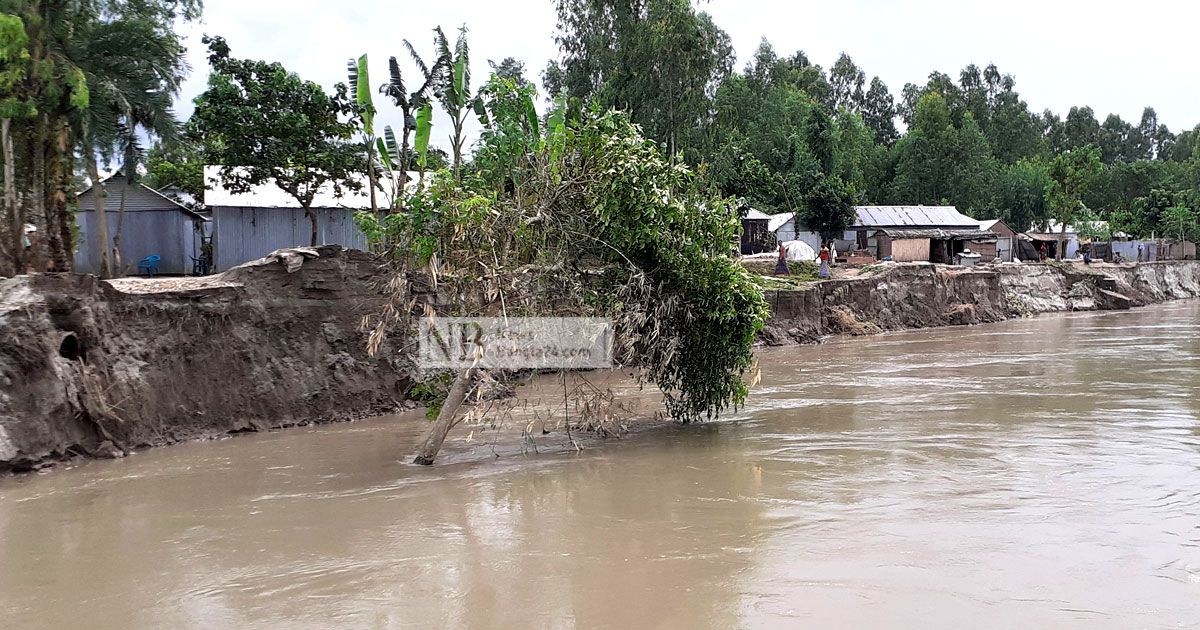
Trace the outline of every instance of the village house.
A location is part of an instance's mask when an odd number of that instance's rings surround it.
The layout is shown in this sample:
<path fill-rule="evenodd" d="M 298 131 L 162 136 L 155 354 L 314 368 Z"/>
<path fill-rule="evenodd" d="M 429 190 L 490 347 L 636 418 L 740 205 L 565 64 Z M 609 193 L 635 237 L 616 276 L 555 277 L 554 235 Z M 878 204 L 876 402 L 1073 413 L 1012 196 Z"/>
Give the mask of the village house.
<path fill-rule="evenodd" d="M 145 184 L 130 181 L 123 173 L 119 172 L 99 183 L 105 194 L 104 206 L 110 244 L 119 242 L 121 258 L 117 275 L 137 274 L 139 261 L 153 260 L 154 273 L 181 275 L 192 273 L 201 256 L 208 223 L 207 217 L 167 197 Z M 74 268 L 76 272 L 100 274 L 100 245 L 97 233 L 98 225 L 95 209 L 96 185 L 77 195 L 76 222 L 79 230 L 78 247 L 74 257 Z M 115 265 L 116 261 L 111 251 L 108 259 Z"/>
<path fill-rule="evenodd" d="M 747 210 L 741 221 L 742 225 L 742 230 L 740 238 L 740 254 L 745 255 L 751 255 L 769 251 L 775 248 L 777 240 L 770 237 L 769 225 L 771 221 L 771 216 L 752 208 Z"/>
<path fill-rule="evenodd" d="M 303 208 L 297 200 L 271 182 L 256 186 L 247 192 L 232 192 L 224 185 L 220 166 L 205 166 L 205 206 L 212 216 L 213 271 L 223 271 L 237 265 L 261 258 L 278 249 L 312 245 L 312 225 Z M 365 250 L 368 245 L 366 236 L 359 228 L 354 217 L 357 212 L 371 209 L 371 199 L 366 179 L 362 178 L 360 191 L 344 189 L 339 197 L 331 184 L 323 186 L 315 195 L 311 208 L 317 217 L 317 245 L 337 244 L 347 248 Z M 378 208 L 386 208 L 390 205 L 385 191 L 377 189 L 376 204 Z"/>
<path fill-rule="evenodd" d="M 979 221 L 962 214 L 953 206 L 856 206 L 856 222 L 848 228 L 843 239 L 837 241 L 838 251 L 865 251 L 878 260 L 892 260 L 898 262 L 924 261 L 948 264 L 955 264 L 955 256 L 967 250 L 974 252 L 988 248 L 995 258 L 997 234 L 983 230 Z"/>
<path fill-rule="evenodd" d="M 1000 219 L 993 219 L 978 222 L 981 230 L 995 234 L 997 238 L 996 243 L 977 243 L 978 250 L 973 250 L 980 254 L 983 261 L 988 261 L 998 259 L 1003 262 L 1013 262 L 1017 249 L 1017 232 Z"/>

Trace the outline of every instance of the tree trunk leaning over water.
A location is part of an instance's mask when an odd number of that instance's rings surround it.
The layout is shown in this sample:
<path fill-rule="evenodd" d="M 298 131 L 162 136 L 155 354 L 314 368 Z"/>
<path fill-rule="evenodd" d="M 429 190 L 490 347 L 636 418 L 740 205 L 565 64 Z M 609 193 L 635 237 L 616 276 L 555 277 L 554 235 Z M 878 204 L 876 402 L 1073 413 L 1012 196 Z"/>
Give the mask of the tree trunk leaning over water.
<path fill-rule="evenodd" d="M 435 422 L 413 461 L 417 465 L 432 465 L 448 433 L 457 422 L 456 418 L 458 410 L 464 401 L 468 393 L 475 374 L 475 368 L 468 368 L 459 373 L 451 387 Z"/>

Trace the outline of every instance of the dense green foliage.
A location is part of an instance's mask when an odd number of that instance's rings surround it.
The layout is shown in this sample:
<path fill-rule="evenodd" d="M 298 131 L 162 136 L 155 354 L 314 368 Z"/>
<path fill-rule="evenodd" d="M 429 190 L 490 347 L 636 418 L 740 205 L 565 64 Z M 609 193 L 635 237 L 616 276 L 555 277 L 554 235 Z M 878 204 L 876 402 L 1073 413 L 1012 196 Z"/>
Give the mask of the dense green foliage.
<path fill-rule="evenodd" d="M 906 84 L 896 99 L 881 80 L 870 76 L 843 53 L 826 71 L 800 51 L 783 58 L 765 40 L 740 73 L 728 71 L 728 39 L 707 15 L 685 1 L 621 0 L 558 0 L 560 59 L 547 68 L 546 85 L 552 91 L 626 110 L 651 136 L 702 169 L 719 190 L 764 211 L 806 214 L 822 177 L 838 176 L 854 202 L 881 204 L 953 204 L 977 218 L 1001 218 L 1020 231 L 1043 225 L 1053 217 L 1048 193 L 1049 173 L 1059 155 L 1093 146 L 1099 150 L 1099 167 L 1069 214 L 1072 221 L 1086 216 L 1111 221 L 1114 230 L 1137 236 L 1178 232 L 1186 212 L 1200 212 L 1200 156 L 1196 151 L 1199 128 L 1172 134 L 1149 106 L 1135 123 L 1110 114 L 1101 124 L 1091 107 L 1074 107 L 1064 116 L 1032 112 L 1016 90 L 1016 80 L 993 66 L 966 66 L 956 78 L 933 71 L 924 85 Z M 682 110 L 682 126 L 663 123 L 662 114 Z M 1175 208 L 1166 225 L 1164 209 Z"/>
<path fill-rule="evenodd" d="M 460 179 L 451 172 L 440 172 L 402 204 L 406 211 L 383 216 L 361 212 L 359 222 L 377 243 L 385 244 L 401 270 L 427 268 L 458 310 L 475 313 L 565 314 L 613 317 L 617 324 L 617 360 L 645 368 L 646 377 L 665 393 L 669 413 L 681 422 L 713 417 L 729 405 L 741 403 L 747 392 L 742 376 L 751 367 L 751 346 L 766 315 L 766 305 L 747 272 L 730 256 L 730 245 L 739 230 L 738 216 L 727 200 L 716 196 L 685 165 L 667 158 L 623 113 L 594 111 L 572 119 L 563 100 L 542 120 L 533 109 L 534 87 L 518 77 L 493 75 L 480 91 L 479 114 L 484 127 L 470 171 Z"/>
<path fill-rule="evenodd" d="M 4 193 L 0 200 L 0 274 L 32 269 L 70 270 L 76 235 L 72 206 L 78 184 L 75 170 L 81 165 L 92 180 L 100 178 L 100 162 L 119 162 L 134 179 L 144 152 L 140 142 L 147 137 L 173 142 L 178 126 L 170 109 L 186 70 L 182 40 L 174 25 L 200 16 L 201 0 L 0 0 L 0 155 L 4 168 Z M 103 230 L 97 235 L 103 273 L 109 252 L 119 258 L 119 230 L 110 240 Z M 37 237 L 27 251 L 22 242 L 24 224 L 35 225 Z"/>

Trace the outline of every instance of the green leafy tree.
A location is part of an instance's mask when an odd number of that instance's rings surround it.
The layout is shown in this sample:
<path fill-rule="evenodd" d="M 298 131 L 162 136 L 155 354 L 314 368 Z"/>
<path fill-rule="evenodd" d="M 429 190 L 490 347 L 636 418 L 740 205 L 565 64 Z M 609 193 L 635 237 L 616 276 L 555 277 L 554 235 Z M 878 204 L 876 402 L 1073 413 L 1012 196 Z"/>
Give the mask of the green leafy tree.
<path fill-rule="evenodd" d="M 1035 225 L 1044 224 L 1049 217 L 1046 202 L 1046 190 L 1050 182 L 1048 166 L 1039 160 L 1022 160 L 1014 164 L 1003 167 L 998 173 L 995 188 L 995 206 L 1004 222 L 1015 230 L 1024 231 L 1031 229 Z"/>
<path fill-rule="evenodd" d="M 829 76 L 829 82 L 832 92 L 833 105 L 835 109 L 843 109 L 854 112 L 860 112 L 864 109 L 865 95 L 864 88 L 866 75 L 853 61 L 850 56 L 843 52 L 831 68 Z"/>
<path fill-rule="evenodd" d="M 273 184 L 296 200 L 311 222 L 311 245 L 318 245 L 319 219 L 311 206 L 321 187 L 331 186 L 339 196 L 346 189 L 362 189 L 354 175 L 363 171 L 360 149 L 350 142 L 358 127 L 349 119 L 356 109 L 349 99 L 346 84 L 338 84 L 334 96 L 327 95 L 319 85 L 301 79 L 277 63 L 232 58 L 227 44 L 221 37 L 204 37 L 212 69 L 207 90 L 196 99 L 196 109 L 190 123 L 193 132 L 205 140 L 205 157 L 209 163 L 221 165 L 221 174 L 227 188 L 234 192 L 246 192 L 259 185 Z"/>
<path fill-rule="evenodd" d="M 922 96 L 917 106 L 909 133 L 895 146 L 896 170 L 892 196 L 896 203 L 910 204 L 917 203 L 930 204 L 953 203 L 968 213 L 985 211 L 991 204 L 990 192 L 996 168 L 986 139 L 969 112 L 965 114 L 961 130 L 954 127 L 945 99 L 937 92 L 931 91 Z"/>
<path fill-rule="evenodd" d="M 4 225 L 22 227 L 27 221 L 37 224 L 41 243 L 32 249 L 33 259 L 49 256 L 51 270 L 70 270 L 74 248 L 74 219 L 71 200 L 76 189 L 75 162 L 82 154 L 85 165 L 90 161 L 90 143 L 80 122 L 89 116 L 122 130 L 119 146 L 114 150 L 131 162 L 140 156 L 139 135 L 168 127 L 155 112 L 164 101 L 168 105 L 178 85 L 174 78 L 184 70 L 181 41 L 173 27 L 200 15 L 200 0 L 0 0 L 0 12 L 4 22 L 0 48 L 11 44 L 17 52 L 0 62 L 0 81 L 14 81 L 0 93 L 1 121 L 8 119 L 7 143 L 14 184 Z M 119 113 L 109 106 L 110 82 L 127 84 L 140 82 L 148 91 L 138 95 Z M 27 258 L 23 247 L 14 247 L 10 256 L 19 272 L 35 261 Z M 97 52 L 106 46 L 115 56 L 107 59 Z M 87 113 L 94 103 L 105 115 Z M 115 74 L 101 73 L 98 69 L 112 70 Z M 24 33 L 17 32 L 18 19 Z"/>
<path fill-rule="evenodd" d="M 20 84 L 27 74 L 30 56 L 24 23 L 19 16 L 0 13 L 0 157 L 3 161 L 3 204 L 0 208 L 0 216 L 3 220 L 0 230 L 1 235 L 6 229 L 9 233 L 0 239 L 0 252 L 4 261 L 11 261 L 13 274 L 23 269 L 23 222 L 17 200 L 16 159 L 12 129 L 12 120 L 29 118 L 36 113 L 36 106 L 20 91 Z"/>
<path fill-rule="evenodd" d="M 94 195 L 97 249 L 101 276 L 121 275 L 124 268 L 121 251 L 124 221 L 125 196 L 129 185 L 137 183 L 145 157 L 142 142 L 143 137 L 171 146 L 179 140 L 179 124 L 173 113 L 173 102 L 185 76 L 184 48 L 176 33 L 162 26 L 160 14 L 152 13 L 88 24 L 73 43 L 72 52 L 89 86 L 89 107 L 76 111 L 73 120 L 85 168 L 98 193 Z M 110 163 L 118 159 L 127 184 L 116 192 L 119 196 L 117 227 L 110 240 L 105 208 L 108 191 L 100 182 L 100 160 Z"/>
<path fill-rule="evenodd" d="M 1164 210 L 1160 218 L 1160 229 L 1165 236 L 1181 240 L 1200 240 L 1200 222 L 1195 211 L 1183 203 L 1177 203 Z"/>
<path fill-rule="evenodd" d="M 1100 146 L 1101 140 L 1101 130 L 1098 122 L 1091 107 L 1072 107 L 1069 112 L 1064 122 L 1064 150 L 1068 151 L 1083 148 L 1089 146 Z"/>
<path fill-rule="evenodd" d="M 175 199 L 186 206 L 189 201 L 202 205 L 205 191 L 203 149 L 200 144 L 189 139 L 171 145 L 160 143 L 155 145 L 148 151 L 146 159 L 147 170 L 146 181 L 147 185 L 159 190 L 176 187 L 187 196 Z"/>
<path fill-rule="evenodd" d="M 543 139 L 540 129 L 540 122 L 534 103 L 536 88 L 528 82 L 521 83 L 519 78 L 494 73 L 479 91 L 476 110 L 483 128 L 472 165 L 480 178 L 501 192 L 519 195 L 522 187 L 531 176 L 530 169 L 535 166 L 523 158 L 536 153 Z M 556 124 L 561 126 L 564 122 L 557 119 Z"/>
<path fill-rule="evenodd" d="M 748 389 L 743 377 L 751 367 L 753 342 L 766 314 L 766 303 L 747 272 L 730 255 L 729 245 L 740 229 L 737 214 L 727 200 L 713 195 L 688 168 L 667 156 L 622 113 L 590 111 L 576 119 L 566 116 L 566 102 L 559 100 L 536 133 L 519 105 L 526 93 L 510 79 L 496 78 L 488 98 L 488 124 L 521 135 L 525 151 L 504 149 L 494 157 L 513 161 L 506 171 L 528 173 L 520 189 L 498 190 L 490 182 L 467 177 L 461 182 L 441 174 L 406 204 L 414 210 L 387 217 L 367 231 L 398 245 L 390 250 L 398 273 L 396 301 L 410 300 L 403 277 L 437 260 L 439 284 L 454 300 L 441 306 L 441 314 L 500 312 L 510 315 L 606 316 L 615 321 L 614 358 L 619 365 L 633 367 L 663 392 L 668 415 L 682 423 L 709 419 L 744 401 Z M 431 465 L 470 387 L 474 369 L 460 371 L 415 462 Z M 386 334 L 386 316 L 378 323 L 373 339 Z M 485 147 L 500 136 L 483 139 Z"/>
<path fill-rule="evenodd" d="M 522 88 L 531 84 L 526 75 L 525 63 L 513 57 L 506 57 L 498 63 L 489 60 L 488 62 L 493 74 L 499 79 L 510 80 L 514 82 L 517 86 Z"/>
<path fill-rule="evenodd" d="M 805 200 L 805 207 L 801 217 L 804 224 L 811 230 L 821 235 L 823 241 L 833 240 L 841 237 L 846 229 L 855 219 L 852 190 L 837 176 L 821 177 L 809 192 Z"/>
<path fill-rule="evenodd" d="M 865 123 L 873 132 L 875 143 L 890 146 L 900 137 L 894 122 L 897 115 L 894 100 L 887 87 L 878 77 L 874 77 L 866 94 L 861 112 Z"/>
<path fill-rule="evenodd" d="M 1064 257 L 1065 233 L 1068 225 L 1078 222 L 1080 217 L 1086 210 L 1083 200 L 1084 194 L 1101 170 L 1100 153 L 1099 148 L 1090 145 L 1055 156 L 1049 167 L 1049 182 L 1046 189 L 1046 201 L 1050 216 L 1060 224 L 1060 236 L 1057 249 L 1057 256 L 1060 260 Z"/>
<path fill-rule="evenodd" d="M 723 79 L 731 73 L 733 56 L 730 39 L 706 13 L 695 11 L 688 0 L 557 0 L 558 24 L 556 38 L 561 57 L 546 68 L 545 87 L 552 96 L 562 94 L 585 101 L 595 100 L 601 107 L 626 111 L 655 140 L 664 144 L 669 155 L 691 147 L 695 130 L 707 124 L 711 112 L 710 98 Z"/>

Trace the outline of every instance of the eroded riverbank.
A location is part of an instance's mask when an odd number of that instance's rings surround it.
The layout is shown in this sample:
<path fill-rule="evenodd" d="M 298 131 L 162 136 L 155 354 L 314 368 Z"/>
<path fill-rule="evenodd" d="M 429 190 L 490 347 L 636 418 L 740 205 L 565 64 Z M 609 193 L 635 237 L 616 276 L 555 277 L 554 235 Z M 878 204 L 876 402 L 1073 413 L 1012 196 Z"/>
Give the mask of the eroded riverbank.
<path fill-rule="evenodd" d="M 1200 533 L 1200 302 L 1181 302 L 1136 310 L 1056 315 L 976 326 L 836 339 L 823 345 L 761 349 L 764 378 L 743 410 L 718 423 L 650 431 L 583 451 L 493 461 L 479 445 L 450 444 L 451 465 L 421 468 L 400 461 L 419 437 L 411 418 L 388 417 L 342 426 L 311 427 L 149 451 L 132 459 L 92 462 L 61 473 L 0 479 L 0 615 L 9 627 L 199 627 L 764 627 L 1083 628 L 1186 627 L 1200 622 Z"/>
<path fill-rule="evenodd" d="M 298 425 L 359 418 L 403 408 L 415 378 L 407 342 L 391 339 L 376 358 L 366 355 L 367 335 L 359 328 L 362 316 L 379 310 L 383 302 L 376 266 L 366 254 L 328 247 L 292 270 L 299 257 L 248 265 L 205 279 L 99 281 L 90 276 L 64 274 L 23 277 L 0 283 L 0 472 L 31 470 L 63 459 L 116 456 L 160 445 Z M 760 339 L 768 345 L 816 342 L 836 335 L 860 335 L 894 330 L 992 322 L 1041 312 L 1121 308 L 1200 295 L 1200 262 L 1176 262 L 1116 266 L 1004 265 L 970 269 L 918 264 L 882 265 L 855 278 L 817 283 L 805 288 L 765 293 L 773 313 Z"/>

